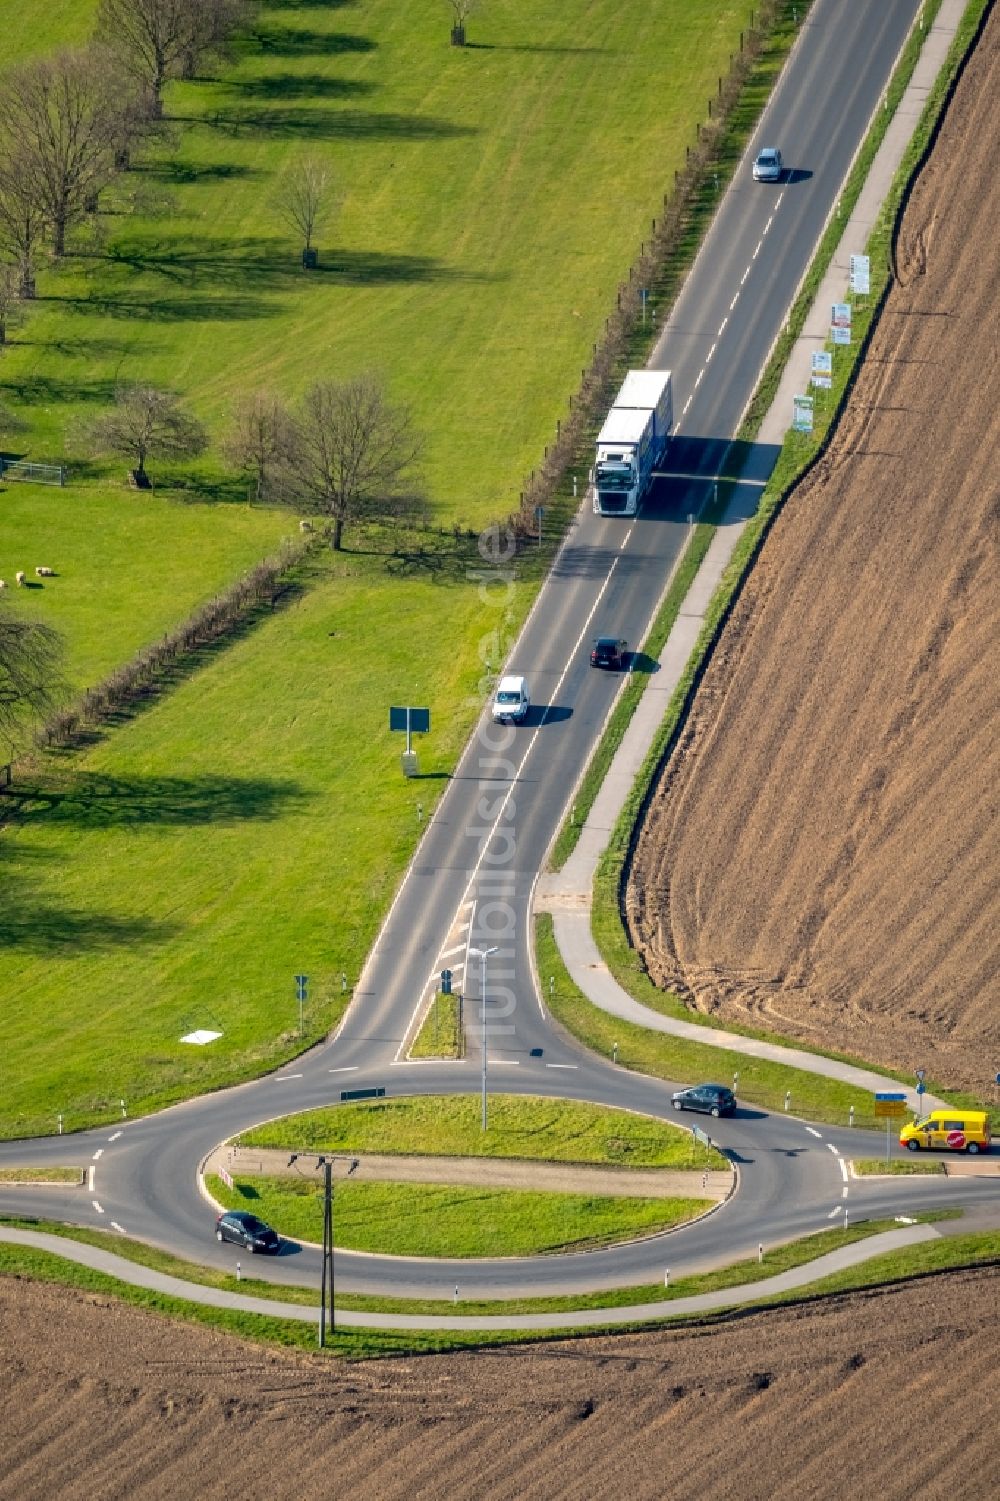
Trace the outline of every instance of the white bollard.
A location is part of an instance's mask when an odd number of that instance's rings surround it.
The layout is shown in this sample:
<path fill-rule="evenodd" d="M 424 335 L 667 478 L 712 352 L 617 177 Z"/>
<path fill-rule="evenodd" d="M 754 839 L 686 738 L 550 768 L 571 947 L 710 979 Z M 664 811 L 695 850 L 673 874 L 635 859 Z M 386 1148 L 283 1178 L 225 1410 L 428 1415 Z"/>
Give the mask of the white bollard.
<path fill-rule="evenodd" d="M 669 1269 L 665 1269 L 664 1276 L 664 1286 L 666 1289 L 669 1285 L 669 1279 L 670 1273 Z"/>
<path fill-rule="evenodd" d="M 459 1288 L 456 1283 L 454 1290 L 454 1302 L 456 1305 L 459 1300 Z"/>
<path fill-rule="evenodd" d="M 63 1114 L 60 1112 L 58 1115 L 58 1133 L 59 1135 L 63 1134 Z"/>
<path fill-rule="evenodd" d="M 122 1119 L 126 1118 L 127 1113 L 125 1100 L 122 1097 L 120 1100 L 121 1112 Z"/>
<path fill-rule="evenodd" d="M 763 1244 L 759 1242 L 758 1251 L 758 1262 L 762 1264 L 764 1251 Z"/>
<path fill-rule="evenodd" d="M 241 1279 L 241 1264 L 239 1259 L 236 1264 L 236 1280 L 239 1282 Z"/>
<path fill-rule="evenodd" d="M 791 1098 L 791 1090 L 785 1092 L 784 1109 L 786 1112 L 789 1110 Z"/>
<path fill-rule="evenodd" d="M 618 1059 L 618 1044 L 616 1041 L 613 1045 L 613 1063 L 617 1065 Z"/>
<path fill-rule="evenodd" d="M 852 1104 L 849 1108 L 849 1126 L 853 1128 L 854 1122 L 855 1108 Z"/>

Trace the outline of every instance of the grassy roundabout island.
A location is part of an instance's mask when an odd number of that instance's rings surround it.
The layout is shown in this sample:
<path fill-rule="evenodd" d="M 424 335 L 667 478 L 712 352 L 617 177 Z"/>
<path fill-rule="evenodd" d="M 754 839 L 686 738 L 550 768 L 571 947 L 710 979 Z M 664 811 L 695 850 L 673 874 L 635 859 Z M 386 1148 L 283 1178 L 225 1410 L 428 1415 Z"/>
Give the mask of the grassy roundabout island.
<path fill-rule="evenodd" d="M 320 1151 L 359 1155 L 360 1173 L 336 1185 L 335 1240 L 342 1248 L 412 1256 L 503 1256 L 533 1254 L 602 1245 L 670 1228 L 703 1214 L 720 1195 L 706 1190 L 707 1176 L 730 1170 L 723 1155 L 698 1143 L 687 1130 L 646 1117 L 583 1103 L 501 1095 L 490 1098 L 490 1130 L 482 1133 L 477 1095 L 391 1100 L 315 1111 L 275 1120 L 241 1137 L 231 1159 L 232 1189 L 209 1170 L 208 1190 L 225 1207 L 250 1207 L 290 1238 L 321 1240 L 322 1188 L 309 1156 Z M 489 1170 L 470 1172 L 469 1158 L 491 1158 Z M 292 1152 L 303 1152 L 305 1160 L 287 1167 Z M 378 1180 L 366 1182 L 366 1157 Z"/>

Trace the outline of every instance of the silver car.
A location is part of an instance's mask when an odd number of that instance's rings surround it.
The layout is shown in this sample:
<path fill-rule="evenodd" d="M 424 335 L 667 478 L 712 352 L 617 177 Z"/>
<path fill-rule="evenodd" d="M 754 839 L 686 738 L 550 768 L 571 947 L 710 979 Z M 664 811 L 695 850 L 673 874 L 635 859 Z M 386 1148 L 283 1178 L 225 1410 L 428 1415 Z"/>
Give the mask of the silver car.
<path fill-rule="evenodd" d="M 757 182 L 778 182 L 781 178 L 783 170 L 781 152 L 776 148 L 764 148 L 758 154 L 753 165 L 753 179 Z"/>

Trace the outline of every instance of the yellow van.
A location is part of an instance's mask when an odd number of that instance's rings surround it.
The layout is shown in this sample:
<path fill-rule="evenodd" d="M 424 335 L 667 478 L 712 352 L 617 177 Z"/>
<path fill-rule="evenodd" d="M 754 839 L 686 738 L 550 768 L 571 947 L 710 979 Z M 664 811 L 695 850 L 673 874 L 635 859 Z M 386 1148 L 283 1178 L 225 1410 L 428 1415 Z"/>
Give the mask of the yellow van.
<path fill-rule="evenodd" d="M 900 1144 L 912 1151 L 928 1148 L 967 1152 L 972 1155 L 990 1149 L 991 1136 L 989 1116 L 984 1112 L 972 1112 L 956 1108 L 933 1111 L 927 1116 L 903 1127 L 900 1134 Z"/>

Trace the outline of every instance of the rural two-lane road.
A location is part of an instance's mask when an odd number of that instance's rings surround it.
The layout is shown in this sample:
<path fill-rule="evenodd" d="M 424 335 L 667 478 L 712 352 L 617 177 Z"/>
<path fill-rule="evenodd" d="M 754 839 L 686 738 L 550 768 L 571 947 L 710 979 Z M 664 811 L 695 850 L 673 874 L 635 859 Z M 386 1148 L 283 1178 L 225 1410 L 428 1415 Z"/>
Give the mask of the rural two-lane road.
<path fill-rule="evenodd" d="M 534 882 L 619 687 L 618 678 L 589 669 L 589 638 L 603 633 L 641 642 L 687 534 L 687 515 L 700 511 L 828 217 L 918 7 L 918 0 L 817 0 L 650 363 L 672 371 L 678 434 L 669 451 L 668 468 L 637 520 L 608 519 L 580 511 L 508 664 L 529 678 L 534 707 L 527 726 L 506 730 L 482 718 L 436 811 L 370 956 L 338 1035 L 274 1075 L 140 1120 L 76 1136 L 0 1145 L 0 1162 L 78 1162 L 88 1171 L 88 1189 L 3 1190 L 3 1210 L 112 1227 L 213 1266 L 232 1267 L 233 1254 L 211 1240 L 212 1216 L 197 1188 L 197 1167 L 217 1143 L 265 1119 L 338 1100 L 342 1089 L 383 1086 L 388 1094 L 444 1093 L 478 1088 L 481 1009 L 476 960 L 464 974 L 469 945 L 493 947 L 486 1001 L 491 1089 L 589 1099 L 666 1116 L 670 1088 L 589 1056 L 549 1023 L 535 988 L 530 955 L 530 903 Z M 821 1228 L 843 1212 L 849 1191 L 852 1217 L 880 1216 L 934 1205 L 997 1201 L 1000 1185 L 989 1180 L 886 1180 L 848 1185 L 844 1154 L 878 1155 L 882 1139 L 745 1110 L 731 1121 L 711 1122 L 711 1133 L 739 1167 L 739 1191 L 710 1217 L 680 1232 L 605 1251 L 528 1260 L 427 1262 L 337 1253 L 340 1290 L 443 1296 L 458 1282 L 469 1297 L 571 1292 L 660 1279 L 666 1264 L 678 1275 L 752 1254 L 756 1247 Z M 406 1063 L 405 1050 L 418 1008 L 444 966 L 468 994 L 469 1056 L 459 1064 Z M 319 1256 L 302 1247 L 254 1269 L 276 1281 L 316 1284 Z M 785 182 L 765 187 L 750 181 L 749 157 L 762 143 L 781 147 L 789 171 Z M 503 583 L 503 558 L 484 558 L 484 630 L 495 624 Z M 764 479 L 774 454 L 754 454 L 754 477 Z M 757 491 L 747 486 L 748 512 Z"/>

